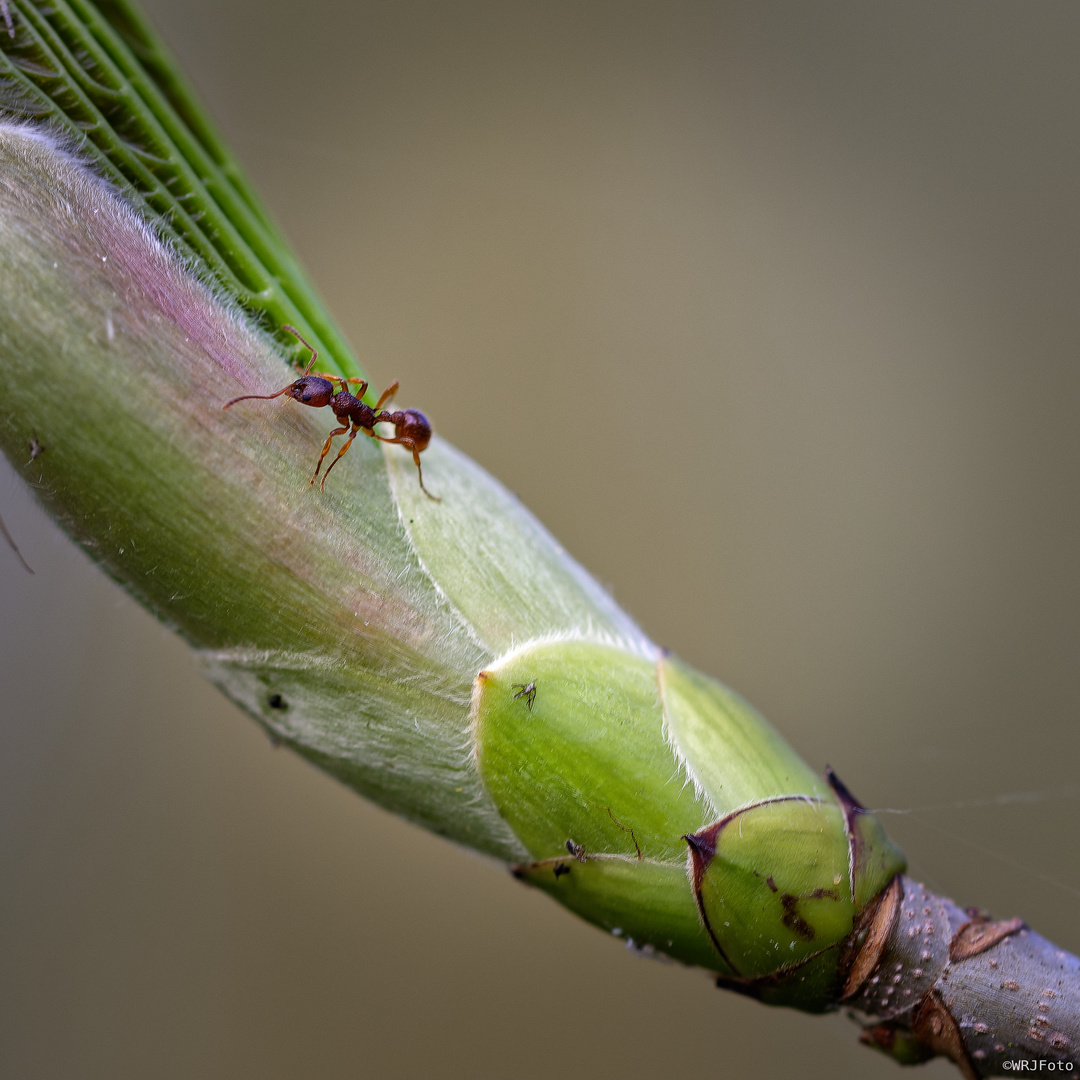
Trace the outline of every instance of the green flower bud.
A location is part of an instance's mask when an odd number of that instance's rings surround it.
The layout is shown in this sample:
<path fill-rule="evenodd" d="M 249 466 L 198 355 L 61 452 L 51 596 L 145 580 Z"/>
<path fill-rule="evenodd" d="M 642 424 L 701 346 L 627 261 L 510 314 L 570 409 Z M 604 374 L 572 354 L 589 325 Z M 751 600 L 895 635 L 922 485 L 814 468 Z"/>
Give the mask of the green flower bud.
<path fill-rule="evenodd" d="M 830 773 L 831 788 L 815 778 L 760 716 L 728 689 L 666 656 L 642 656 L 616 643 L 569 639 L 523 645 L 481 672 L 474 685 L 473 712 L 479 772 L 499 811 L 535 859 L 516 872 L 589 920 L 686 962 L 711 968 L 754 993 L 810 1009 L 826 1008 L 835 1001 L 842 941 L 851 934 L 858 911 L 904 867 L 903 858 L 868 814 Z"/>
<path fill-rule="evenodd" d="M 4 57 L 0 99 L 29 117 L 51 115 L 51 126 L 0 121 L 0 348 L 0 447 L 32 478 L 43 503 L 104 568 L 193 645 L 210 679 L 278 738 L 367 796 L 433 830 L 514 865 L 519 876 L 614 935 L 703 968 L 766 1000 L 817 1010 L 835 1002 L 842 946 L 860 912 L 904 864 L 877 824 L 833 778 L 831 787 L 809 770 L 766 722 L 734 693 L 661 652 L 501 484 L 436 437 L 424 453 L 425 483 L 442 501 L 425 496 L 410 452 L 358 436 L 323 491 L 308 483 L 333 418 L 288 397 L 221 406 L 240 395 L 272 395 L 297 377 L 253 315 L 260 312 L 275 333 L 286 321 L 336 352 L 318 367 L 351 371 L 351 360 L 258 206 L 204 127 L 180 85 L 147 74 L 125 40 L 154 55 L 147 29 L 121 12 L 126 40 L 90 4 L 58 20 L 63 50 L 36 24 L 25 27 L 41 66 L 76 84 L 78 56 L 97 66 L 94 90 L 114 102 L 130 84 L 140 91 L 122 138 L 103 121 L 84 159 L 71 152 L 82 120 Z M 132 145 L 150 148 L 167 180 L 151 182 Z M 31 435 L 50 448 L 28 467 L 22 451 Z"/>

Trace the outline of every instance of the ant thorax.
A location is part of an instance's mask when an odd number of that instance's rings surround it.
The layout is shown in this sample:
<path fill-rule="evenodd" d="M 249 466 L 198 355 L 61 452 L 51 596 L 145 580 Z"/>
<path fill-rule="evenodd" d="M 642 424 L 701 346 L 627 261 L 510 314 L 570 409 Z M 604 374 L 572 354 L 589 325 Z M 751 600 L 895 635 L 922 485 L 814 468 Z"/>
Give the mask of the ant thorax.
<path fill-rule="evenodd" d="M 347 422 L 350 418 L 351 411 L 357 403 L 357 399 L 348 391 L 343 389 L 332 397 L 329 402 L 333 412 L 342 422 Z"/>
<path fill-rule="evenodd" d="M 349 410 L 348 416 L 353 424 L 365 430 L 370 430 L 377 421 L 376 412 L 361 400 L 353 398 L 353 402 Z"/>

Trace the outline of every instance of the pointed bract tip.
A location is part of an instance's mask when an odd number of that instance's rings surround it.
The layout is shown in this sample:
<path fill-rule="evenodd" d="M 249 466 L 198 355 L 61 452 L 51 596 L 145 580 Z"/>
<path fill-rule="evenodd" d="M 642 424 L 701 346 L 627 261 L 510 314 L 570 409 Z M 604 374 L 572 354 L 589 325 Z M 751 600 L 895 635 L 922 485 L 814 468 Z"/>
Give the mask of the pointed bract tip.
<path fill-rule="evenodd" d="M 856 799 L 830 766 L 826 766 L 824 776 L 846 812 L 854 811 L 866 812 L 866 808 Z"/>
<path fill-rule="evenodd" d="M 712 834 L 712 830 L 707 830 L 701 833 L 691 834 L 684 834 L 682 838 L 686 841 L 695 860 L 703 868 L 715 857 L 715 835 Z"/>

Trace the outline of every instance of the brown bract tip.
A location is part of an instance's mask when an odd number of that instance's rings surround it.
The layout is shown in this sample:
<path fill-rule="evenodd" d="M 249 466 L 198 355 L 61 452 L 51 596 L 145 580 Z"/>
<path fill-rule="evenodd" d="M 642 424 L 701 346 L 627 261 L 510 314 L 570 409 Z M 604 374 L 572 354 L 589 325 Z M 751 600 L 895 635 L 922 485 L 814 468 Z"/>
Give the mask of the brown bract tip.
<path fill-rule="evenodd" d="M 985 951 L 1005 938 L 1026 927 L 1024 920 L 1018 917 L 1010 920 L 993 922 L 980 919 L 975 919 L 962 925 L 950 941 L 949 950 L 950 961 L 954 963 L 979 954 Z"/>
<path fill-rule="evenodd" d="M 856 995 L 879 962 L 900 912 L 904 894 L 900 876 L 896 875 L 886 889 L 861 914 L 853 938 L 864 933 L 864 937 L 851 964 L 840 1000 L 847 1000 Z"/>
<path fill-rule="evenodd" d="M 905 1065 L 921 1064 L 935 1057 L 934 1051 L 918 1040 L 910 1030 L 889 1022 L 885 1022 L 864 1028 L 860 1035 L 860 1042 L 880 1050 Z"/>
<path fill-rule="evenodd" d="M 958 1025 L 936 991 L 931 990 L 924 998 L 915 1015 L 912 1027 L 913 1034 L 934 1053 L 948 1057 L 957 1065 L 966 1080 L 978 1080 L 978 1074 L 964 1044 Z"/>

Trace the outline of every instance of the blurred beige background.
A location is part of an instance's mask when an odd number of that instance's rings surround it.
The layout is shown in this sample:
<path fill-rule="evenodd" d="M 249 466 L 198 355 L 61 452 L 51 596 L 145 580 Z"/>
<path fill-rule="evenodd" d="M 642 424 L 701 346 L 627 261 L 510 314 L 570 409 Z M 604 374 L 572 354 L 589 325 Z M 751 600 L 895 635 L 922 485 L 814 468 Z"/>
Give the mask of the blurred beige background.
<path fill-rule="evenodd" d="M 885 819 L 920 877 L 959 900 L 1025 918 L 1063 946 L 1080 950 L 1079 797 L 991 801 L 1012 792 L 1077 792 L 1080 619 L 1080 7 L 1049 3 L 386 3 L 148 0 L 150 12 L 208 102 L 377 384 L 401 378 L 403 400 L 511 486 L 660 642 L 733 685 L 763 709 L 817 769 L 829 762 L 870 807 L 933 808 Z M 38 571 L 32 579 L 0 547 L 0 1075 L 7 1077 L 463 1077 L 899 1077 L 898 1067 L 857 1045 L 850 1021 L 773 1011 L 713 989 L 702 974 L 638 959 L 487 863 L 393 820 L 281 750 L 197 677 L 184 650 L 48 525 L 6 463 L 0 467 L 0 510 Z M 921 1075 L 953 1076 L 939 1061 Z"/>

